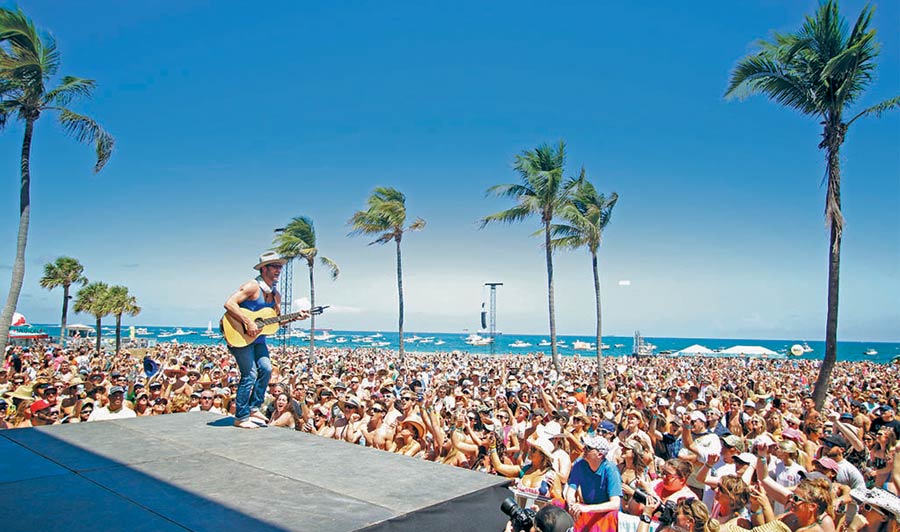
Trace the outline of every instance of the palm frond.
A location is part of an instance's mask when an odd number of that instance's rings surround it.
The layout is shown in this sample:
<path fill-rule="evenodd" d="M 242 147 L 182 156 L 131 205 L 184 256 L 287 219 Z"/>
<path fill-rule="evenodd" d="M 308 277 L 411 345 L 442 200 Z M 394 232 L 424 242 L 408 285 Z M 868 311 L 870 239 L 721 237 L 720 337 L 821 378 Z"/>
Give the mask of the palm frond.
<path fill-rule="evenodd" d="M 535 195 L 535 193 L 532 189 L 520 184 L 498 184 L 500 185 L 495 185 L 487 189 L 486 196 L 492 196 L 512 198 L 517 198 L 530 195 Z"/>
<path fill-rule="evenodd" d="M 67 109 L 60 109 L 59 120 L 65 131 L 81 143 L 95 143 L 97 160 L 94 169 L 95 173 L 100 172 L 111 156 L 115 141 L 113 137 L 91 118 L 77 114 Z"/>
<path fill-rule="evenodd" d="M 340 274 L 340 270 L 338 266 L 332 259 L 323 256 L 319 258 L 321 264 L 326 267 L 329 271 L 332 280 L 336 280 Z"/>
<path fill-rule="evenodd" d="M 423 229 L 426 225 L 426 221 L 421 218 L 417 218 L 413 223 L 409 225 L 406 231 L 419 231 Z"/>
<path fill-rule="evenodd" d="M 43 99 L 46 104 L 51 104 L 59 106 L 66 106 L 73 100 L 77 98 L 91 98 L 97 83 L 93 80 L 74 77 L 70 76 L 65 76 L 60 85 L 47 92 Z"/>
<path fill-rule="evenodd" d="M 882 114 L 888 111 L 900 108 L 900 95 L 883 101 L 860 112 L 850 120 L 847 123 L 848 126 L 860 117 L 867 116 L 873 116 L 877 118 L 881 118 Z"/>
<path fill-rule="evenodd" d="M 480 227 L 483 228 L 489 224 L 497 222 L 504 223 L 516 223 L 522 221 L 532 215 L 535 212 L 527 206 L 522 205 L 518 205 L 506 210 L 486 216 L 480 220 Z"/>

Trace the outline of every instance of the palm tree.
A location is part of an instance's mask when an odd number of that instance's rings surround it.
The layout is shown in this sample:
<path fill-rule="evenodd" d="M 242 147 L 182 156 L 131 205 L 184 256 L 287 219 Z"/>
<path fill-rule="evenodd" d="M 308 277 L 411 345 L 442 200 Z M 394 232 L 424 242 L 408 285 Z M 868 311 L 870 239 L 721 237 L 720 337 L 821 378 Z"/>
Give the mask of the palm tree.
<path fill-rule="evenodd" d="M 44 267 L 44 275 L 40 281 L 40 286 L 49 290 L 57 287 L 62 286 L 64 290 L 60 334 L 60 344 L 65 348 L 68 304 L 70 297 L 70 286 L 77 283 L 83 286 L 87 284 L 88 280 L 83 274 L 84 268 L 78 260 L 70 257 L 63 256 L 56 259 L 55 263 L 47 263 Z"/>
<path fill-rule="evenodd" d="M 618 195 L 614 192 L 607 198 L 604 194 L 598 193 L 594 185 L 586 179 L 585 171 L 584 168 L 576 181 L 569 204 L 559 212 L 565 223 L 552 225 L 551 231 L 555 238 L 551 242 L 553 247 L 578 248 L 587 248 L 591 256 L 596 304 L 596 350 L 598 366 L 598 380 L 601 388 L 605 387 L 605 377 L 603 373 L 602 354 L 601 292 L 597 252 L 602 242 L 603 231 L 611 219 L 612 210 L 618 201 Z"/>
<path fill-rule="evenodd" d="M 823 126 L 822 139 L 818 146 L 825 151 L 826 180 L 825 220 L 830 232 L 829 262 L 825 354 L 814 391 L 816 408 L 821 408 L 824 402 L 832 370 L 836 361 L 840 252 L 844 220 L 841 210 L 840 183 L 840 150 L 849 127 L 859 118 L 870 115 L 877 116 L 900 105 L 900 97 L 895 97 L 858 112 L 848 121 L 843 120 L 848 107 L 858 99 L 873 79 L 879 47 L 875 40 L 876 31 L 869 28 L 873 10 L 869 5 L 863 9 L 849 33 L 846 19 L 841 18 L 836 0 L 828 0 L 820 5 L 814 16 L 808 16 L 798 33 L 775 34 L 772 40 L 761 42 L 759 51 L 740 60 L 732 72 L 725 96 L 742 98 L 759 93 L 782 105 L 819 120 Z"/>
<path fill-rule="evenodd" d="M 137 301 L 135 296 L 129 294 L 127 287 L 117 285 L 109 288 L 107 295 L 107 305 L 109 314 L 115 315 L 116 321 L 116 344 L 115 352 L 117 356 L 120 352 L 121 338 L 121 319 L 123 314 L 134 316 L 138 315 L 142 309 L 137 305 Z"/>
<path fill-rule="evenodd" d="M 69 110 L 66 106 L 75 99 L 90 97 L 95 87 L 95 81 L 69 76 L 62 77 L 60 84 L 53 88 L 44 86 L 56 73 L 61 62 L 53 37 L 40 35 L 30 19 L 20 10 L 0 9 L 0 127 L 4 126 L 11 117 L 24 121 L 24 137 L 21 150 L 21 163 L 20 210 L 16 252 L 8 297 L 0 317 L 0 353 L 6 348 L 9 329 L 24 280 L 25 268 L 25 254 L 30 216 L 30 152 L 35 123 L 44 111 L 55 111 L 64 131 L 81 143 L 95 143 L 97 157 L 94 171 L 99 172 L 111 156 L 114 140 L 101 126 L 92 119 Z"/>
<path fill-rule="evenodd" d="M 78 291 L 74 307 L 75 312 L 92 314 L 96 320 L 96 346 L 97 354 L 101 355 L 101 321 L 103 317 L 110 314 L 110 300 L 109 296 L 110 288 L 106 283 L 100 282 L 93 282 Z"/>
<path fill-rule="evenodd" d="M 423 229 L 427 223 L 421 218 L 417 218 L 409 225 L 404 227 L 407 215 L 404 194 L 391 187 L 376 187 L 371 195 L 367 200 L 367 209 L 353 214 L 348 223 L 352 228 L 350 235 L 377 235 L 376 240 L 372 241 L 369 245 L 386 243 L 392 241 L 396 241 L 397 276 L 399 311 L 399 356 L 402 362 L 404 355 L 404 341 L 403 332 L 404 310 L 402 280 L 401 241 L 404 233 Z"/>
<path fill-rule="evenodd" d="M 309 270 L 310 306 L 315 307 L 315 296 L 314 267 L 319 251 L 316 245 L 316 234 L 313 222 L 310 217 L 300 216 L 292 219 L 283 230 L 274 237 L 273 244 L 276 246 L 272 249 L 289 260 L 299 257 L 305 258 Z M 314 366 L 316 362 L 315 351 L 315 315 L 310 317 L 309 348 L 310 365 Z M 336 263 L 327 257 L 318 257 L 321 264 L 329 269 L 333 281 L 339 276 L 340 271 Z"/>
<path fill-rule="evenodd" d="M 566 184 L 562 181 L 565 162 L 565 142 L 561 139 L 556 147 L 544 144 L 532 150 L 527 150 L 516 156 L 513 166 L 521 178 L 520 184 L 504 184 L 493 186 L 487 190 L 487 194 L 514 199 L 519 203 L 512 208 L 485 217 L 480 222 L 482 228 L 493 222 L 513 223 L 520 222 L 533 215 L 539 215 L 543 226 L 548 285 L 548 300 L 552 358 L 555 369 L 559 371 L 558 352 L 556 342 L 556 333 L 551 235 L 550 227 L 555 214 L 567 203 L 572 183 Z"/>

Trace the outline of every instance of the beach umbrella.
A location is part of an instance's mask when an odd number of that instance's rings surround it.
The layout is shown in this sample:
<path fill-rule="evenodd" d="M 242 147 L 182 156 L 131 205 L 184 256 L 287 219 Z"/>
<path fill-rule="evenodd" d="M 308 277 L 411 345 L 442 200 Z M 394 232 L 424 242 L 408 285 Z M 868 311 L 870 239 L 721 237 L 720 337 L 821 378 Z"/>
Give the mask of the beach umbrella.
<path fill-rule="evenodd" d="M 714 353 L 712 350 L 704 346 L 698 344 L 694 344 L 675 353 L 675 355 L 708 355 Z"/>
<path fill-rule="evenodd" d="M 16 311 L 13 315 L 11 326 L 22 326 L 27 325 L 27 321 L 24 315 L 17 312 Z"/>
<path fill-rule="evenodd" d="M 803 353 L 803 348 L 804 347 L 799 344 L 793 344 L 790 349 L 790 353 L 795 356 L 801 356 Z"/>

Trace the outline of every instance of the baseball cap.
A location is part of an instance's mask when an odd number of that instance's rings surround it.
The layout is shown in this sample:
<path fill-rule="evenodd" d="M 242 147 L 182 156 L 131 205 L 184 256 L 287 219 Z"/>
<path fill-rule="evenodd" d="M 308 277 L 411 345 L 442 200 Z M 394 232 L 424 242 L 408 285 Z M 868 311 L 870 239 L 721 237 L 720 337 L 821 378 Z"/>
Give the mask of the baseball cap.
<path fill-rule="evenodd" d="M 744 450 L 744 445 L 743 440 L 739 437 L 733 434 L 728 434 L 722 438 L 724 444 L 731 448 L 737 449 L 738 451 L 743 452 Z"/>
<path fill-rule="evenodd" d="M 844 437 L 839 434 L 832 434 L 823 438 L 823 442 L 824 442 L 830 446 L 837 446 L 846 449 L 848 446 L 848 442 Z"/>
<path fill-rule="evenodd" d="M 114 386 L 112 387 L 111 387 L 108 393 L 108 395 L 112 395 L 116 393 L 121 393 L 125 394 L 126 389 L 120 386 Z"/>
<path fill-rule="evenodd" d="M 698 410 L 696 410 L 691 412 L 690 417 L 692 421 L 698 420 L 703 422 L 706 423 L 707 419 L 704 413 Z"/>
<path fill-rule="evenodd" d="M 50 403 L 45 400 L 41 399 L 34 402 L 30 405 L 30 410 L 32 414 L 36 414 L 35 413 L 45 409 L 50 408 Z"/>
<path fill-rule="evenodd" d="M 585 447 L 586 448 L 594 449 L 605 455 L 610 450 L 610 442 L 602 436 L 598 435 L 586 435 L 582 440 Z"/>
<path fill-rule="evenodd" d="M 667 407 L 671 404 L 670 403 L 667 399 L 663 397 L 658 400 L 658 405 Z"/>
<path fill-rule="evenodd" d="M 600 423 L 598 427 L 601 432 L 614 433 L 616 430 L 616 426 L 612 421 L 605 420 Z"/>
<path fill-rule="evenodd" d="M 818 463 L 827 469 L 837 472 L 839 471 L 839 467 L 838 463 L 834 460 L 828 457 L 823 456 L 813 461 Z"/>
<path fill-rule="evenodd" d="M 743 452 L 733 457 L 736 460 L 738 460 L 746 464 L 754 464 L 756 457 L 751 453 L 747 452 Z"/>

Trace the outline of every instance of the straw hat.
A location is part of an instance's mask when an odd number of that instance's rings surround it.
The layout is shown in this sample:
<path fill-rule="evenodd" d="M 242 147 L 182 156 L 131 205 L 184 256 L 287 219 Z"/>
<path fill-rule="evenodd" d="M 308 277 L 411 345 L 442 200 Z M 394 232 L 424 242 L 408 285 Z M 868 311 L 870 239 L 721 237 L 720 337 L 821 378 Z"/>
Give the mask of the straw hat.
<path fill-rule="evenodd" d="M 415 428 L 417 432 L 417 438 L 422 438 L 425 434 L 426 430 L 424 425 L 422 421 L 417 417 L 409 417 L 411 418 L 404 419 L 401 423 L 401 425 L 409 425 Z"/>
<path fill-rule="evenodd" d="M 287 260 L 281 257 L 280 255 L 273 251 L 268 251 L 259 256 L 259 262 L 253 268 L 256 270 L 261 270 L 262 267 L 267 265 L 276 264 L 282 265 L 286 264 Z"/>
<path fill-rule="evenodd" d="M 861 503 L 867 503 L 880 509 L 885 512 L 890 513 L 895 520 L 900 522 L 900 497 L 880 488 L 868 488 L 866 489 L 853 489 L 850 494 L 852 498 Z"/>
<path fill-rule="evenodd" d="M 529 443 L 531 447 L 537 449 L 543 453 L 549 460 L 552 460 L 552 455 L 554 451 L 554 446 L 552 442 L 547 438 L 543 437 L 539 437 Z"/>
<path fill-rule="evenodd" d="M 204 389 L 210 387 L 212 383 L 212 381 L 209 375 L 210 374 L 204 373 L 201 377 L 198 382 Z"/>
<path fill-rule="evenodd" d="M 33 390 L 32 386 L 28 385 L 22 385 L 17 387 L 14 392 L 7 392 L 6 397 L 11 399 L 30 400 L 33 398 Z"/>

